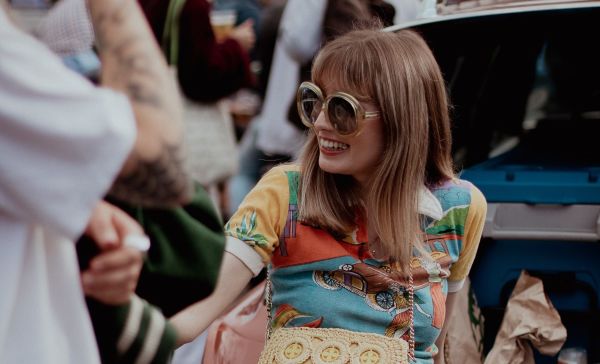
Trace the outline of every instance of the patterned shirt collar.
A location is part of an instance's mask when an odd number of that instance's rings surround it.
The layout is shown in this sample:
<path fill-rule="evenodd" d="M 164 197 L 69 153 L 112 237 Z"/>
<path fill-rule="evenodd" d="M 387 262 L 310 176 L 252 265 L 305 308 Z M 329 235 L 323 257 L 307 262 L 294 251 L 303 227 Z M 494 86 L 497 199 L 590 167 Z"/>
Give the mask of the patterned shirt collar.
<path fill-rule="evenodd" d="M 423 215 L 430 217 L 435 220 L 440 220 L 443 216 L 443 210 L 441 205 L 439 201 L 433 194 L 429 189 L 423 186 L 419 192 L 418 208 L 418 212 Z"/>

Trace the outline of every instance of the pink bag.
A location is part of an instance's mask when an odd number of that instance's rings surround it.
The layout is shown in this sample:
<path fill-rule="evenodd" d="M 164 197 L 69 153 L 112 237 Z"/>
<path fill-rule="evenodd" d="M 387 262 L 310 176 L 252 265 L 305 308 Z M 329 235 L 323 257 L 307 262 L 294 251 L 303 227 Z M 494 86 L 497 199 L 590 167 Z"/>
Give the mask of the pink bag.
<path fill-rule="evenodd" d="M 224 364 L 257 363 L 265 343 L 265 338 L 267 323 L 267 310 L 264 300 L 265 281 L 251 290 L 232 310 L 211 324 L 208 330 L 208 334 L 202 364 Z"/>

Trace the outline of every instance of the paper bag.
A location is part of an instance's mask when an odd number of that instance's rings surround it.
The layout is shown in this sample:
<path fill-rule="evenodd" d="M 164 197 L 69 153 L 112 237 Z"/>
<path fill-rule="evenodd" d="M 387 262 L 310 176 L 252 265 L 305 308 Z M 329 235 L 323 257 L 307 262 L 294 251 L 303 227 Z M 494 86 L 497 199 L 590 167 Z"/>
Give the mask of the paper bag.
<path fill-rule="evenodd" d="M 552 356 L 559 352 L 566 339 L 567 333 L 558 313 L 545 293 L 542 281 L 530 275 L 523 270 L 508 302 L 503 320 L 494 344 L 486 359 L 484 364 L 535 364 L 532 345 L 543 354 Z"/>

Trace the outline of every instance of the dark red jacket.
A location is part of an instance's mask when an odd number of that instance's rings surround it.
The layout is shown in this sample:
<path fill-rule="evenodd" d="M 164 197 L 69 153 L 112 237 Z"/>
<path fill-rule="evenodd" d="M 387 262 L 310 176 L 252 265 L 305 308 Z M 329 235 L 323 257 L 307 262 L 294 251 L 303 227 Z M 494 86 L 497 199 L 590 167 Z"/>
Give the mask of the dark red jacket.
<path fill-rule="evenodd" d="M 187 0 L 183 8 L 180 20 L 180 37 L 178 71 L 180 85 L 184 94 L 190 99 L 207 102 L 214 101 L 231 94 L 241 88 L 252 85 L 252 75 L 249 68 L 249 55 L 236 40 L 228 39 L 221 43 L 217 43 L 210 24 L 210 6 L 206 0 Z M 138 0 L 141 6 L 160 45 L 161 43 L 165 20 L 169 3 L 169 0 Z"/>

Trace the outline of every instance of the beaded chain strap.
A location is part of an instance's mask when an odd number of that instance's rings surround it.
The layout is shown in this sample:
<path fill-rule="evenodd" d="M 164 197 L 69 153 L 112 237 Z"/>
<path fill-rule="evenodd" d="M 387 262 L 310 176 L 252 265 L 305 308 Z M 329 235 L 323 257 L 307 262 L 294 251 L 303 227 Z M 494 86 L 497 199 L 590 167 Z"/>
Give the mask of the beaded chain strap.
<path fill-rule="evenodd" d="M 267 269 L 266 281 L 265 292 L 265 296 L 268 320 L 267 323 L 267 328 L 266 333 L 265 342 L 267 342 L 271 336 L 272 332 L 272 292 L 270 276 L 270 271 L 271 270 Z"/>
<path fill-rule="evenodd" d="M 415 356 L 414 352 L 415 348 L 414 317 L 414 288 L 412 270 L 409 268 L 409 317 L 410 321 L 408 346 L 407 350 L 408 363 L 415 363 Z M 271 338 L 273 333 L 271 324 L 272 320 L 272 290 L 269 272 L 267 269 L 266 288 L 265 286 L 266 305 L 268 317 L 266 335 L 266 342 L 268 343 Z M 304 363 L 304 361 L 297 361 L 297 363 Z M 260 358 L 264 358 L 262 354 Z M 289 333 L 284 334 L 289 336 Z M 264 362 L 261 359 L 261 364 Z M 265 350 L 269 352 L 269 349 Z M 266 352 L 262 353 L 266 355 Z M 385 337 L 387 339 L 391 339 L 386 337 Z"/>
<path fill-rule="evenodd" d="M 410 363 L 415 363 L 415 344 L 414 321 L 414 285 L 412 271 L 409 266 L 409 318 L 410 316 L 409 341 L 408 340 L 409 347 L 408 354 Z"/>

